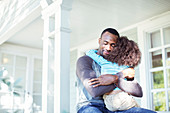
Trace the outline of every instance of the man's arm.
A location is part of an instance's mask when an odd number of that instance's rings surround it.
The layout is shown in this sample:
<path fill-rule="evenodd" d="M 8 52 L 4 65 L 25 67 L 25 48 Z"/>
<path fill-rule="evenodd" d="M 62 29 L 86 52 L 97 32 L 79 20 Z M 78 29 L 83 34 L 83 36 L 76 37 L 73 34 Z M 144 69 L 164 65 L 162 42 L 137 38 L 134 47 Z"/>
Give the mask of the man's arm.
<path fill-rule="evenodd" d="M 117 83 L 115 82 L 120 89 L 128 93 L 129 94 L 130 94 L 137 97 L 142 97 L 143 95 L 142 89 L 140 85 L 135 81 L 134 80 L 132 81 L 128 81 L 124 79 L 124 76 L 122 72 L 117 73 L 117 76 L 119 76 Z M 99 76 L 101 77 L 90 79 L 92 80 L 89 80 L 91 85 L 95 85 L 93 86 L 97 87 L 105 85 L 109 85 L 110 83 L 108 81 L 109 79 L 106 80 L 106 78 L 110 78 L 110 77 L 115 75 L 106 74 L 104 75 Z"/>
<path fill-rule="evenodd" d="M 82 56 L 84 57 L 80 57 L 77 62 L 76 72 L 77 76 L 81 81 L 86 89 L 92 97 L 97 97 L 102 95 L 113 90 L 115 87 L 116 86 L 112 84 L 110 85 L 105 86 L 93 87 L 93 85 L 90 85 L 89 80 L 93 78 L 96 78 L 96 74 L 94 70 L 92 69 L 92 65 L 93 61 L 90 57 L 86 56 Z M 114 76 L 111 77 L 113 78 L 109 80 L 114 83 L 115 82 L 117 82 L 115 78 L 114 77 Z"/>

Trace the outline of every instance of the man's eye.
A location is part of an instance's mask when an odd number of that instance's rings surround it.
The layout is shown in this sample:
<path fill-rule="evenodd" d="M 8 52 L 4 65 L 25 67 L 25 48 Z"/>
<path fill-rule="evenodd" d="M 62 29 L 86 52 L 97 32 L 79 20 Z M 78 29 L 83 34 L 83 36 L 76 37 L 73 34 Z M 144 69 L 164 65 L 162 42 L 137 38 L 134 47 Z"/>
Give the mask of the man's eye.
<path fill-rule="evenodd" d="M 117 45 L 114 43 L 110 45 L 113 47 L 115 47 Z"/>
<path fill-rule="evenodd" d="M 107 45 L 107 42 L 104 42 L 104 45 Z"/>

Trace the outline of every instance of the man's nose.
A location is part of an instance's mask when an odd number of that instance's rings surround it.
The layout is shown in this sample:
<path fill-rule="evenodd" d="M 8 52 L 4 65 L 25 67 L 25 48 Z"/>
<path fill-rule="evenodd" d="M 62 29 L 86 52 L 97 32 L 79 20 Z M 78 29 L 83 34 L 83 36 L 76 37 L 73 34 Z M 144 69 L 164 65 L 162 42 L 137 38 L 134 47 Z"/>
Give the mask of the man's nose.
<path fill-rule="evenodd" d="M 111 46 L 109 45 L 107 45 L 106 48 L 107 51 L 111 51 Z"/>

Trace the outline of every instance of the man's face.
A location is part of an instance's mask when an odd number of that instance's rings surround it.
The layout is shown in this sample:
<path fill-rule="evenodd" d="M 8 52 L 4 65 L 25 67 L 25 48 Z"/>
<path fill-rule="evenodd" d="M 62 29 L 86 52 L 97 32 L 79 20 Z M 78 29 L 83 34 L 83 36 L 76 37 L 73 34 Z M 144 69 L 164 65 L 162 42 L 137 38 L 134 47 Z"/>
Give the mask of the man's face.
<path fill-rule="evenodd" d="M 113 49 L 114 49 L 118 36 L 112 34 L 108 32 L 106 32 L 101 36 L 103 37 L 99 38 L 99 47 L 98 54 L 104 57 L 105 59 L 107 56 L 107 54 L 108 56 Z"/>

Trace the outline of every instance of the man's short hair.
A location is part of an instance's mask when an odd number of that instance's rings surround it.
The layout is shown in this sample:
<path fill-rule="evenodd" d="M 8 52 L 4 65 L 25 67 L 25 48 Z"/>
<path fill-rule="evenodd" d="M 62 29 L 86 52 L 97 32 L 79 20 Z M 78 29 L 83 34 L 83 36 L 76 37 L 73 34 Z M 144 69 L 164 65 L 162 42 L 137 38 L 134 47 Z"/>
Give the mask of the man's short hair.
<path fill-rule="evenodd" d="M 118 36 L 118 39 L 120 37 L 118 31 L 116 29 L 112 28 L 107 28 L 104 30 L 103 31 L 101 34 L 101 38 L 102 36 L 105 32 L 108 32 L 117 36 Z"/>

